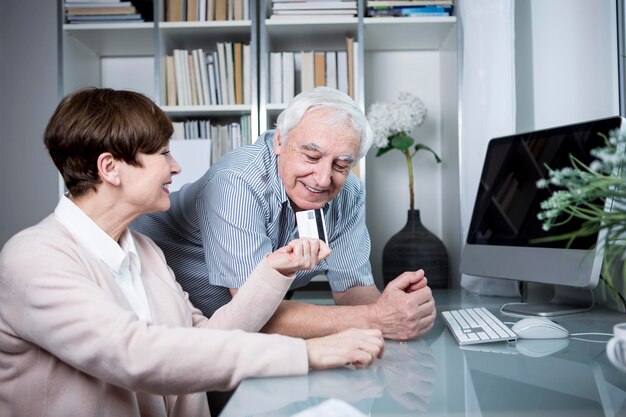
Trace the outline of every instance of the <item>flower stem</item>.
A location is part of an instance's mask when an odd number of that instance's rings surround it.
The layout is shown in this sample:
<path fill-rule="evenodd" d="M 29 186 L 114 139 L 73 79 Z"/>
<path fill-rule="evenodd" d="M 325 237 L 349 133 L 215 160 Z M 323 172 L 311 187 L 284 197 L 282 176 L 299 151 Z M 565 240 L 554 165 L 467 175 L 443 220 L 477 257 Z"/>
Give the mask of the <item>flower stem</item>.
<path fill-rule="evenodd" d="M 406 159 L 408 171 L 409 179 L 410 206 L 410 211 L 414 210 L 414 193 L 413 184 L 414 176 L 413 178 L 412 158 L 410 153 L 408 149 L 404 149 L 403 153 L 404 153 Z"/>

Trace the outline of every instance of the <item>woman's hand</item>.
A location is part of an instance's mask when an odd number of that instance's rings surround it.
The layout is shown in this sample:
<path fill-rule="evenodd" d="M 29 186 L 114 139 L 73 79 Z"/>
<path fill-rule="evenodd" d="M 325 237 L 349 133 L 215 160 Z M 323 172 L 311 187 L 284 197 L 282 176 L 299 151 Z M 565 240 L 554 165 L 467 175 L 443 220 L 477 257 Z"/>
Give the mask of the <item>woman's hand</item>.
<path fill-rule="evenodd" d="M 328 336 L 309 339 L 306 342 L 310 369 L 325 369 L 343 366 L 362 368 L 366 367 L 372 364 L 376 358 L 382 358 L 384 347 L 384 341 L 381 331 L 377 329 L 349 329 Z"/>
<path fill-rule="evenodd" d="M 300 238 L 292 241 L 285 246 L 268 255 L 267 259 L 271 267 L 286 276 L 290 276 L 300 270 L 307 270 L 312 269 L 332 252 L 323 240 L 307 238 Z"/>

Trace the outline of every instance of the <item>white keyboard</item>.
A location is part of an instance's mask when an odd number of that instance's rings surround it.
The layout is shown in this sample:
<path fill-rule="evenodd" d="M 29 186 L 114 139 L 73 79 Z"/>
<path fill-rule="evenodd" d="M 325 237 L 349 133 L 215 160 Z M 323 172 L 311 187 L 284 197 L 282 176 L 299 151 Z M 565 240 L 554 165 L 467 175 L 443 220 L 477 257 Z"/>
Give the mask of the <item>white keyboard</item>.
<path fill-rule="evenodd" d="M 493 342 L 506 341 L 516 341 L 517 335 L 499 319 L 490 312 L 484 306 L 479 308 L 474 308 L 444 311 L 441 313 L 445 323 L 460 345 L 464 345 Z"/>

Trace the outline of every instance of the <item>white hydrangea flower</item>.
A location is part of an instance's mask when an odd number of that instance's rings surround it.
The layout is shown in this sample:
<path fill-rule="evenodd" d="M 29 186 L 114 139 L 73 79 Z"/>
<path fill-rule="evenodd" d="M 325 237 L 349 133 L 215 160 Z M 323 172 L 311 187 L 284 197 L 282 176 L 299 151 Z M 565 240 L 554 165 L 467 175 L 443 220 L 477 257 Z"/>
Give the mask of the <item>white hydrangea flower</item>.
<path fill-rule="evenodd" d="M 385 148 L 388 144 L 388 137 L 398 133 L 402 133 L 409 135 L 411 131 L 423 123 L 427 114 L 427 110 L 422 100 L 413 94 L 406 92 L 401 92 L 395 102 L 391 103 L 387 103 L 377 102 L 371 105 L 367 116 L 373 131 L 373 146 L 379 148 Z"/>

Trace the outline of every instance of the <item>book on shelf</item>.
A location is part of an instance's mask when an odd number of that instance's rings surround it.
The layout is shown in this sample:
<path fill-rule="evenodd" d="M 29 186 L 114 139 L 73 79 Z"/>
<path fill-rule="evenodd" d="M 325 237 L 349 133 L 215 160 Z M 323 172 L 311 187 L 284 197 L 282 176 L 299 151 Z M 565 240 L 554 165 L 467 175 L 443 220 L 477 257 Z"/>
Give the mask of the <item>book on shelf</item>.
<path fill-rule="evenodd" d="M 187 9 L 186 20 L 189 21 L 197 21 L 200 19 L 198 18 L 199 12 L 199 5 L 198 0 L 185 0 L 187 3 Z"/>
<path fill-rule="evenodd" d="M 166 8 L 166 21 L 170 22 L 174 22 L 183 21 L 183 2 L 186 0 L 165 0 Z"/>
<path fill-rule="evenodd" d="M 235 78 L 234 67 L 233 46 L 233 42 L 225 42 L 226 62 L 227 85 L 228 87 L 228 104 L 236 104 L 235 93 Z"/>
<path fill-rule="evenodd" d="M 219 80 L 221 99 L 222 99 L 220 103 L 225 105 L 230 104 L 229 99 L 228 84 L 227 77 L 226 54 L 226 50 L 224 42 L 217 42 L 217 63 L 219 67 Z"/>
<path fill-rule="evenodd" d="M 174 106 L 177 104 L 176 93 L 176 79 L 174 59 L 173 55 L 169 55 L 165 57 L 166 71 L 166 104 L 169 106 Z"/>
<path fill-rule="evenodd" d="M 66 18 L 68 23 L 104 23 L 127 22 L 143 22 L 144 20 L 140 14 L 103 14 L 101 15 L 67 15 Z"/>
<path fill-rule="evenodd" d="M 207 55 L 202 49 L 197 49 L 197 58 L 199 61 L 202 92 L 201 96 L 202 96 L 203 105 L 208 105 L 213 104 L 211 100 L 210 87 L 208 72 Z"/>
<path fill-rule="evenodd" d="M 227 20 L 228 0 L 215 0 L 215 10 L 214 14 L 216 22 L 217 21 L 223 21 Z"/>
<path fill-rule="evenodd" d="M 314 88 L 315 83 L 314 72 L 314 51 L 302 51 L 302 62 L 301 83 L 301 87 L 300 91 L 305 91 Z"/>
<path fill-rule="evenodd" d="M 102 5 L 112 3 L 120 3 L 120 0 L 65 0 L 65 4 L 74 4 L 78 3 L 89 4 Z"/>
<path fill-rule="evenodd" d="M 325 70 L 326 74 L 326 86 L 337 89 L 337 64 L 336 59 L 337 55 L 337 51 L 328 51 L 324 54 L 326 54 L 326 61 L 325 59 L 326 66 Z"/>
<path fill-rule="evenodd" d="M 282 56 L 281 52 L 270 52 L 270 82 L 269 86 L 270 100 L 271 103 L 282 103 L 283 96 L 282 89 Z"/>
<path fill-rule="evenodd" d="M 348 68 L 347 51 L 337 51 L 337 89 L 345 93 L 345 94 L 349 94 L 348 79 Z"/>
<path fill-rule="evenodd" d="M 368 0 L 365 7 L 391 6 L 431 6 L 450 6 L 454 4 L 454 0 Z"/>
<path fill-rule="evenodd" d="M 452 13 L 452 6 L 376 6 L 376 7 L 367 7 L 367 15 L 370 17 L 394 17 L 417 16 L 450 16 Z"/>
<path fill-rule="evenodd" d="M 110 15 L 137 14 L 137 9 L 133 6 L 122 6 L 118 7 L 78 7 L 66 8 L 66 15 L 70 16 L 79 15 Z"/>
<path fill-rule="evenodd" d="M 243 44 L 243 82 L 244 104 L 248 105 L 252 103 L 251 94 L 251 76 L 252 72 L 251 63 L 251 49 L 249 44 Z"/>
<path fill-rule="evenodd" d="M 308 1 L 286 2 L 272 2 L 272 11 L 281 10 L 321 10 L 344 9 L 352 9 L 356 10 L 357 6 L 357 1 L 334 1 L 331 0 L 327 1 L 314 2 Z"/>
<path fill-rule="evenodd" d="M 282 98 L 281 102 L 286 104 L 290 102 L 294 98 L 295 94 L 295 71 L 294 52 L 288 51 L 284 51 L 282 54 Z"/>
<path fill-rule="evenodd" d="M 317 87 L 326 85 L 326 69 L 325 56 L 325 52 L 321 51 L 315 51 L 314 54 L 314 86 Z"/>
<path fill-rule="evenodd" d="M 193 50 L 192 53 L 187 55 L 188 60 L 189 76 L 190 81 L 191 101 L 190 105 L 200 105 L 198 94 L 198 84 L 197 73 L 199 69 L 196 65 L 196 61 L 193 55 Z"/>
<path fill-rule="evenodd" d="M 354 38 L 350 37 L 346 37 L 345 41 L 346 43 L 347 60 L 348 80 L 348 95 L 354 99 L 355 98 L 354 71 L 355 69 L 354 64 L 355 60 L 354 49 Z"/>
<path fill-rule="evenodd" d="M 242 43 L 236 41 L 233 45 L 233 55 L 234 77 L 235 100 L 235 104 L 244 104 L 243 91 L 243 56 Z"/>

